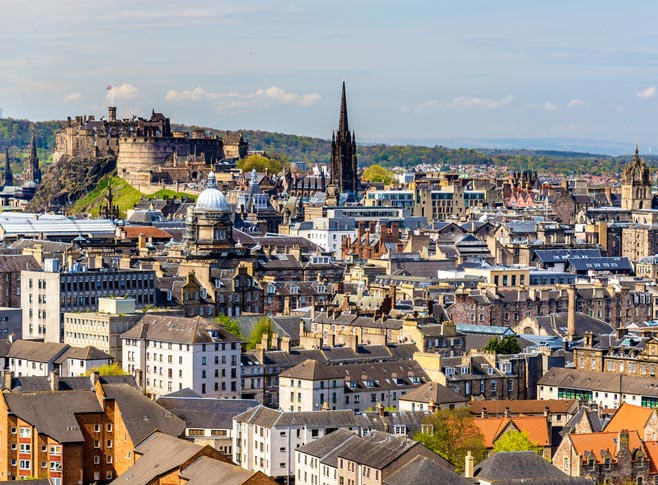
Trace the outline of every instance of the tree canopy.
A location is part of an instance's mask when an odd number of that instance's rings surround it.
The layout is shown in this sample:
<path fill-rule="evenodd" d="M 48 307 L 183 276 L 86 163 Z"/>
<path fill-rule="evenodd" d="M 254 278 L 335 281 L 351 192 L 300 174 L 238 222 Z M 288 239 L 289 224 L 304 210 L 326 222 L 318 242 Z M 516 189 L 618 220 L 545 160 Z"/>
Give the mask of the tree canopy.
<path fill-rule="evenodd" d="M 382 166 L 378 164 L 373 164 L 364 169 L 361 178 L 362 180 L 370 182 L 381 182 L 386 185 L 390 185 L 395 179 L 394 174 Z"/>
<path fill-rule="evenodd" d="M 242 339 L 244 338 L 242 334 L 239 326 L 237 320 L 232 319 L 227 316 L 219 316 L 215 318 L 215 322 L 219 323 L 225 327 L 229 332 L 238 337 Z"/>
<path fill-rule="evenodd" d="M 89 376 L 94 372 L 98 372 L 100 376 L 109 376 L 126 375 L 130 374 L 124 370 L 119 364 L 115 362 L 115 363 L 103 365 L 98 367 L 93 368 L 88 370 L 85 375 Z"/>
<path fill-rule="evenodd" d="M 542 449 L 538 443 L 532 442 L 529 438 L 528 433 L 524 431 L 508 431 L 502 435 L 499 439 L 495 441 L 493 448 L 495 452 L 532 451 L 542 455 Z"/>
<path fill-rule="evenodd" d="M 247 340 L 247 349 L 254 349 L 257 344 L 261 343 L 263 335 L 267 335 L 268 341 L 269 342 L 271 338 L 274 331 L 274 326 L 271 320 L 267 317 L 261 317 L 256 323 L 254 327 Z"/>
<path fill-rule="evenodd" d="M 521 349 L 520 345 L 516 336 L 512 335 L 508 335 L 499 340 L 497 337 L 492 337 L 484 348 L 484 350 L 495 352 L 497 354 L 514 354 L 519 353 Z"/>
<path fill-rule="evenodd" d="M 246 173 L 251 171 L 255 168 L 259 172 L 267 171 L 272 174 L 279 174 L 283 169 L 283 162 L 275 159 L 266 157 L 261 155 L 254 154 L 248 156 L 245 158 L 238 161 L 237 166 Z"/>
<path fill-rule="evenodd" d="M 457 473 L 463 472 L 467 453 L 470 450 L 477 464 L 486 457 L 486 450 L 482 433 L 475 423 L 469 408 L 462 407 L 452 410 L 439 410 L 424 421 L 423 432 L 417 434 L 414 438 L 453 464 Z"/>

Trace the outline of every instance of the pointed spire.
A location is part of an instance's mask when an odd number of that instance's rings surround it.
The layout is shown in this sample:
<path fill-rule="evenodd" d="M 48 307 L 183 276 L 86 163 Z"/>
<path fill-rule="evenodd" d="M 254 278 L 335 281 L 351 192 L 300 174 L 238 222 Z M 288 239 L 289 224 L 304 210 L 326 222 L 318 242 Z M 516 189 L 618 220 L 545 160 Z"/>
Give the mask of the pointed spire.
<path fill-rule="evenodd" d="M 6 186 L 12 186 L 13 184 L 13 176 L 11 171 L 9 153 L 9 148 L 6 148 L 5 157 L 5 167 L 3 181 L 3 185 Z"/>
<path fill-rule="evenodd" d="M 636 141 L 635 148 L 635 159 L 638 160 L 639 160 L 639 146 L 637 142 Z"/>
<path fill-rule="evenodd" d="M 347 111 L 346 94 L 345 83 L 343 80 L 342 87 L 342 92 L 340 113 L 339 126 L 339 133 L 345 133 L 349 132 L 348 119 Z"/>
<path fill-rule="evenodd" d="M 37 158 L 36 141 L 34 132 L 32 132 L 30 148 L 30 163 L 34 165 L 34 162 Z"/>

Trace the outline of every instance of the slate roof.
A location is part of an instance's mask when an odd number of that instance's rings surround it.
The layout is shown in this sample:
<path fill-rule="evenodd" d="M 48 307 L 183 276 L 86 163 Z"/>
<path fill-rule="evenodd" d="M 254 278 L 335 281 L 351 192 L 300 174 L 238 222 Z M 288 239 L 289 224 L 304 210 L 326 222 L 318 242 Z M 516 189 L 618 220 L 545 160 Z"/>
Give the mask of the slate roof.
<path fill-rule="evenodd" d="M 545 460 L 539 455 L 530 451 L 523 452 L 503 452 L 497 453 L 477 465 L 474 470 L 474 478 L 498 484 L 530 483 L 534 481 L 545 485 L 570 484 L 594 484 L 590 480 L 582 478 L 571 478 Z"/>
<path fill-rule="evenodd" d="M 371 431 L 368 435 L 359 442 L 339 453 L 338 457 L 377 469 L 381 470 L 387 466 L 392 462 L 416 446 L 423 446 L 417 442 L 402 436 L 397 436 L 382 432 L 376 431 Z"/>
<path fill-rule="evenodd" d="M 296 449 L 299 452 L 322 459 L 326 457 L 337 449 L 343 446 L 352 446 L 353 442 L 360 441 L 361 438 L 353 432 L 349 430 L 341 428 L 316 440 L 310 442 Z"/>
<path fill-rule="evenodd" d="M 142 455 L 129 469 L 114 480 L 112 484 L 146 485 L 156 478 L 180 466 L 201 452 L 203 447 L 186 440 L 181 439 L 158 432 L 153 434 L 135 447 L 135 454 Z"/>
<path fill-rule="evenodd" d="M 408 392 L 404 396 L 400 396 L 400 401 L 409 401 L 427 403 L 432 402 L 438 405 L 449 403 L 464 403 L 468 402 L 468 399 L 456 393 L 445 386 L 435 382 L 428 382 Z"/>
<path fill-rule="evenodd" d="M 47 435 L 61 443 L 83 442 L 84 438 L 78 422 L 75 416 L 76 413 L 103 413 L 103 409 L 95 393 L 91 391 L 74 391 L 56 392 L 41 392 L 33 393 L 17 392 L 5 393 L 4 397 L 11 412 L 20 418 L 36 427 L 39 432 Z"/>
<path fill-rule="evenodd" d="M 262 484 L 267 483 L 277 484 L 277 483 L 260 472 L 247 471 L 239 466 L 230 464 L 211 458 L 205 456 L 201 456 L 180 473 L 180 477 L 186 480 L 185 485 L 241 485 L 252 477 L 257 478 L 256 483 Z"/>
<path fill-rule="evenodd" d="M 52 342 L 43 342 L 24 340 L 17 340 L 12 344 L 8 354 L 8 358 L 22 359 L 35 362 L 47 363 L 53 361 L 65 352 L 70 346 L 67 344 Z"/>
<path fill-rule="evenodd" d="M 605 373 L 587 371 L 569 368 L 557 368 L 556 367 L 548 370 L 538 381 L 538 385 L 559 387 L 569 389 L 590 390 L 616 393 L 633 394 L 651 397 L 658 397 L 658 386 L 655 379 L 648 377 L 644 378 L 621 375 L 614 375 L 613 379 L 609 374 Z"/>
<path fill-rule="evenodd" d="M 578 401 L 574 399 L 554 399 L 552 400 L 511 400 L 505 401 L 498 406 L 490 401 L 470 401 L 468 404 L 473 414 L 480 415 L 485 408 L 489 414 L 495 412 L 498 407 L 500 414 L 504 413 L 505 407 L 509 409 L 510 414 L 535 415 L 543 414 L 545 409 L 548 408 L 550 413 L 556 414 L 557 413 L 576 414 L 579 409 Z"/>
<path fill-rule="evenodd" d="M 576 318 L 575 327 L 576 335 L 582 336 L 588 331 L 595 335 L 604 335 L 613 333 L 615 329 L 610 323 L 603 321 L 580 312 L 576 312 Z M 534 317 L 540 327 L 550 336 L 557 336 L 563 338 L 567 336 L 567 331 L 568 313 L 562 312 L 544 316 L 538 316 Z"/>
<path fill-rule="evenodd" d="M 233 417 L 259 405 L 258 401 L 246 399 L 223 399 L 196 397 L 173 397 L 170 395 L 157 399 L 156 403 L 168 410 L 185 422 L 188 428 L 213 429 L 231 429 Z"/>
<path fill-rule="evenodd" d="M 18 254 L 20 255 L 3 254 L 0 260 L 0 272 L 19 272 L 25 270 L 29 270 L 33 271 L 41 268 L 40 266 L 34 257 L 30 255 L 26 255 Z M 16 241 L 15 246 L 21 241 Z M 68 244 L 64 246 L 71 247 Z M 46 252 L 46 248 L 44 248 L 44 252 Z"/>
<path fill-rule="evenodd" d="M 61 364 L 67 359 L 90 360 L 103 360 L 114 361 L 113 357 L 105 352 L 93 346 L 87 346 L 85 347 L 71 347 L 67 349 L 67 351 L 60 355 L 55 361 L 56 364 Z"/>
<path fill-rule="evenodd" d="M 601 258 L 601 253 L 599 249 L 573 249 L 569 248 L 567 249 L 538 249 L 534 251 L 535 254 L 539 260 L 546 264 L 566 263 L 569 259 L 592 258 Z"/>
<path fill-rule="evenodd" d="M 383 485 L 398 485 L 421 484 L 441 483 L 453 485 L 473 485 L 472 481 L 467 479 L 440 465 L 433 460 L 424 456 L 416 456 L 406 464 L 383 480 Z"/>
<path fill-rule="evenodd" d="M 161 406 L 147 398 L 138 390 L 125 384 L 104 384 L 103 387 L 105 398 L 115 400 L 132 441 L 136 445 L 157 430 L 168 435 L 179 436 L 185 431 L 186 423 Z"/>
<path fill-rule="evenodd" d="M 577 258 L 569 258 L 569 267 L 576 271 L 608 271 L 612 272 L 617 271 L 634 271 L 630 260 L 626 257 L 601 257 L 599 258 L 585 258 L 581 259 Z"/>
<path fill-rule="evenodd" d="M 209 334 L 208 329 L 216 331 L 221 341 L 228 341 L 239 342 L 238 338 L 229 332 L 222 326 L 200 317 L 188 318 L 165 315 L 146 314 L 138 324 L 123 334 L 121 338 L 142 339 L 189 344 L 200 343 L 213 343 L 217 340 Z"/>

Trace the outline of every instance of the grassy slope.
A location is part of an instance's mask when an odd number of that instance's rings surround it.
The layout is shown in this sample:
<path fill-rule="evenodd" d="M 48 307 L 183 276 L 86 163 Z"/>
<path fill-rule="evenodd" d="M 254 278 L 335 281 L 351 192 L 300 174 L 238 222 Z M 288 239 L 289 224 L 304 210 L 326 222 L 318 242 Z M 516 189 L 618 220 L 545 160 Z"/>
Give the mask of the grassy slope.
<path fill-rule="evenodd" d="M 127 210 L 132 208 L 143 198 L 163 198 L 164 196 L 181 198 L 196 199 L 196 197 L 190 194 L 177 192 L 167 189 L 163 189 L 149 195 L 145 195 L 132 187 L 119 177 L 115 175 L 103 178 L 93 190 L 77 201 L 72 206 L 69 211 L 70 214 L 83 214 L 90 213 L 94 216 L 98 216 L 100 207 L 104 203 L 108 185 L 110 185 L 112 189 L 114 204 L 118 205 L 120 217 L 125 217 Z"/>

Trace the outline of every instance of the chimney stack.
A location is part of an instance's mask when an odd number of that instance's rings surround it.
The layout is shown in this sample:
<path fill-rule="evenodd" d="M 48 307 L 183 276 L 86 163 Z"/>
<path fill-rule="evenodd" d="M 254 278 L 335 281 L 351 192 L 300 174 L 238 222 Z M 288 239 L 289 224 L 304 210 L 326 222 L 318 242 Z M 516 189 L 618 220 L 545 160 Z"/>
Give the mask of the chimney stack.
<path fill-rule="evenodd" d="M 7 370 L 7 371 L 4 372 L 3 377 L 3 388 L 6 390 L 11 390 L 13 378 L 13 372 Z"/>
<path fill-rule="evenodd" d="M 51 371 L 50 372 L 50 390 L 53 391 L 58 391 L 59 389 L 59 371 L 55 369 Z"/>
<path fill-rule="evenodd" d="M 465 458 L 465 462 L 464 477 L 468 479 L 469 478 L 473 478 L 474 472 L 474 458 L 471 452 L 472 451 L 468 451 L 466 456 Z"/>
<path fill-rule="evenodd" d="M 576 321 L 576 289 L 575 285 L 571 285 L 567 288 L 568 302 L 568 311 L 567 334 L 567 338 L 571 343 L 576 336 L 576 327 L 575 329 Z"/>

